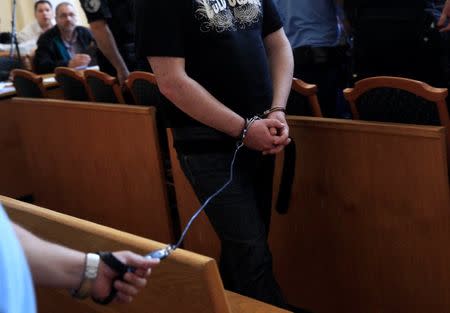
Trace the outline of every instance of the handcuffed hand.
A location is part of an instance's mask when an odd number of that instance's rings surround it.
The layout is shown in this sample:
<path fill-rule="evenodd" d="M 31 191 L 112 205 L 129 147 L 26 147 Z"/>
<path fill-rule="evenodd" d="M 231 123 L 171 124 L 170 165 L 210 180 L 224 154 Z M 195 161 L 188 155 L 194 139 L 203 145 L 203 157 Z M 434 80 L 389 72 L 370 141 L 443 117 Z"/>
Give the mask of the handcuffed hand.
<path fill-rule="evenodd" d="M 274 148 L 278 141 L 277 140 L 280 136 L 272 134 L 270 130 L 272 129 L 276 130 L 277 133 L 281 131 L 286 125 L 281 122 L 277 119 L 260 119 L 262 120 L 257 120 L 248 128 L 247 133 L 244 140 L 244 145 L 249 148 L 255 150 L 263 152 L 265 151 L 269 151 Z"/>
<path fill-rule="evenodd" d="M 276 154 L 282 151 L 286 145 L 287 145 L 292 141 L 289 137 L 289 127 L 286 121 L 285 113 L 281 111 L 276 111 L 271 113 L 266 117 L 269 119 L 275 119 L 281 122 L 284 126 L 281 128 L 269 128 L 270 133 L 274 138 L 273 146 L 269 149 L 263 151 L 263 155 L 270 154 Z"/>

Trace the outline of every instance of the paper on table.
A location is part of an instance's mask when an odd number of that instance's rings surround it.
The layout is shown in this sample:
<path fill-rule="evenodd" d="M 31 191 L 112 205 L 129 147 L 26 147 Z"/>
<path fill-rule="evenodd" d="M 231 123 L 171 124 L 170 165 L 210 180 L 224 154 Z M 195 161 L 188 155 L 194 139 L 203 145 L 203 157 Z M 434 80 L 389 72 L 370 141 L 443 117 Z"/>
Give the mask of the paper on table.
<path fill-rule="evenodd" d="M 6 88 L 8 87 L 12 87 L 13 85 L 13 83 L 8 81 L 3 81 L 5 82 L 0 82 L 0 89 Z"/>
<path fill-rule="evenodd" d="M 47 77 L 43 79 L 43 82 L 46 83 L 55 83 L 56 81 L 55 77 Z"/>

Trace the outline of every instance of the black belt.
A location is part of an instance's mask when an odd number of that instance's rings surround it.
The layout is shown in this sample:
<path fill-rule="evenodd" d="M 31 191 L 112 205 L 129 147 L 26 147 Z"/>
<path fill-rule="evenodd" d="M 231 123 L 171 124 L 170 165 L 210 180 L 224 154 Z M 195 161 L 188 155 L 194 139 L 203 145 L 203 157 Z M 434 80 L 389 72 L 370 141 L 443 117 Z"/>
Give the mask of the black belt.
<path fill-rule="evenodd" d="M 284 152 L 284 158 L 281 179 L 279 187 L 279 191 L 278 196 L 275 207 L 276 211 L 280 214 L 286 214 L 288 210 L 290 203 L 292 192 L 293 181 L 295 176 L 296 154 L 296 146 L 294 141 L 291 137 L 291 143 L 285 147 Z"/>
<path fill-rule="evenodd" d="M 307 46 L 302 46 L 294 49 L 293 51 L 297 64 L 299 61 L 300 65 L 319 64 L 327 63 L 331 62 L 335 62 L 344 55 L 347 48 L 346 46 L 319 47 Z"/>

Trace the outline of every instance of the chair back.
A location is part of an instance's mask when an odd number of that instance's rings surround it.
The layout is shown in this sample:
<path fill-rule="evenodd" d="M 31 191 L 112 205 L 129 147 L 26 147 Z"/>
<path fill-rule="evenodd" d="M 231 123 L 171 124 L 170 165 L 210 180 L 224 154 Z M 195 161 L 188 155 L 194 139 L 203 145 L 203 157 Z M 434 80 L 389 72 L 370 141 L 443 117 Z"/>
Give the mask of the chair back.
<path fill-rule="evenodd" d="M 82 101 L 87 101 L 91 100 L 87 88 L 86 82 L 83 75 L 71 68 L 67 67 L 57 67 L 55 70 L 55 77 L 58 82 L 62 88 L 65 100 Z"/>
<path fill-rule="evenodd" d="M 121 89 L 116 78 L 102 72 L 94 70 L 87 70 L 83 73 L 87 84 L 88 92 L 92 95 L 92 100 L 96 102 L 115 103 L 119 103 L 124 104 L 125 102 Z"/>
<path fill-rule="evenodd" d="M 449 120 L 448 111 L 446 103 L 446 99 L 448 91 L 444 88 L 435 88 L 423 82 L 406 78 L 386 76 L 380 76 L 363 79 L 357 82 L 353 88 L 348 88 L 344 90 L 344 95 L 346 99 L 350 104 L 352 114 L 354 119 L 425 125 L 437 125 L 448 126 Z"/>
<path fill-rule="evenodd" d="M 139 105 L 150 106 L 154 106 L 158 107 L 160 103 L 160 96 L 155 75 L 153 73 L 137 71 L 130 73 L 130 74 L 126 82 L 126 84 L 131 93 L 134 100 L 135 104 Z"/>
<path fill-rule="evenodd" d="M 287 109 L 287 113 L 291 115 L 298 115 L 307 116 L 322 117 L 322 114 L 320 106 L 317 95 L 318 88 L 317 85 L 312 84 L 308 84 L 301 80 L 302 79 L 293 78 L 290 97 L 289 95 Z"/>
<path fill-rule="evenodd" d="M 364 79 L 356 82 L 354 88 L 348 88 L 344 90 L 344 96 L 349 103 L 352 113 L 354 119 L 400 123 L 427 125 L 440 125 L 445 126 L 448 131 L 449 121 L 449 115 L 446 100 L 448 92 L 447 88 L 435 88 L 423 82 L 406 78 L 387 76 L 379 76 Z M 450 137 L 447 133 L 447 155 L 450 155 Z M 448 158 L 448 162 L 450 165 L 450 159 Z"/>
<path fill-rule="evenodd" d="M 25 70 L 17 69 L 12 70 L 13 82 L 17 95 L 21 97 L 34 98 L 48 98 L 47 92 L 43 84 L 43 78 L 31 72 Z"/>

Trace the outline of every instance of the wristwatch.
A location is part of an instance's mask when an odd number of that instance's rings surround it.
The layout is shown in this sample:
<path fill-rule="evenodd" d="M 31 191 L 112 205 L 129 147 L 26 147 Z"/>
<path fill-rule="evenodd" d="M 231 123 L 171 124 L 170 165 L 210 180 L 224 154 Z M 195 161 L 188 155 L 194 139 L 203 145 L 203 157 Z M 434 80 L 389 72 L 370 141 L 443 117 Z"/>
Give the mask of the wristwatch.
<path fill-rule="evenodd" d="M 85 299 L 90 295 L 93 283 L 96 278 L 98 273 L 98 269 L 100 262 L 100 258 L 98 254 L 92 253 L 87 253 L 85 261 L 85 268 L 83 277 L 80 286 L 76 289 L 72 290 L 72 296 L 78 299 Z"/>

